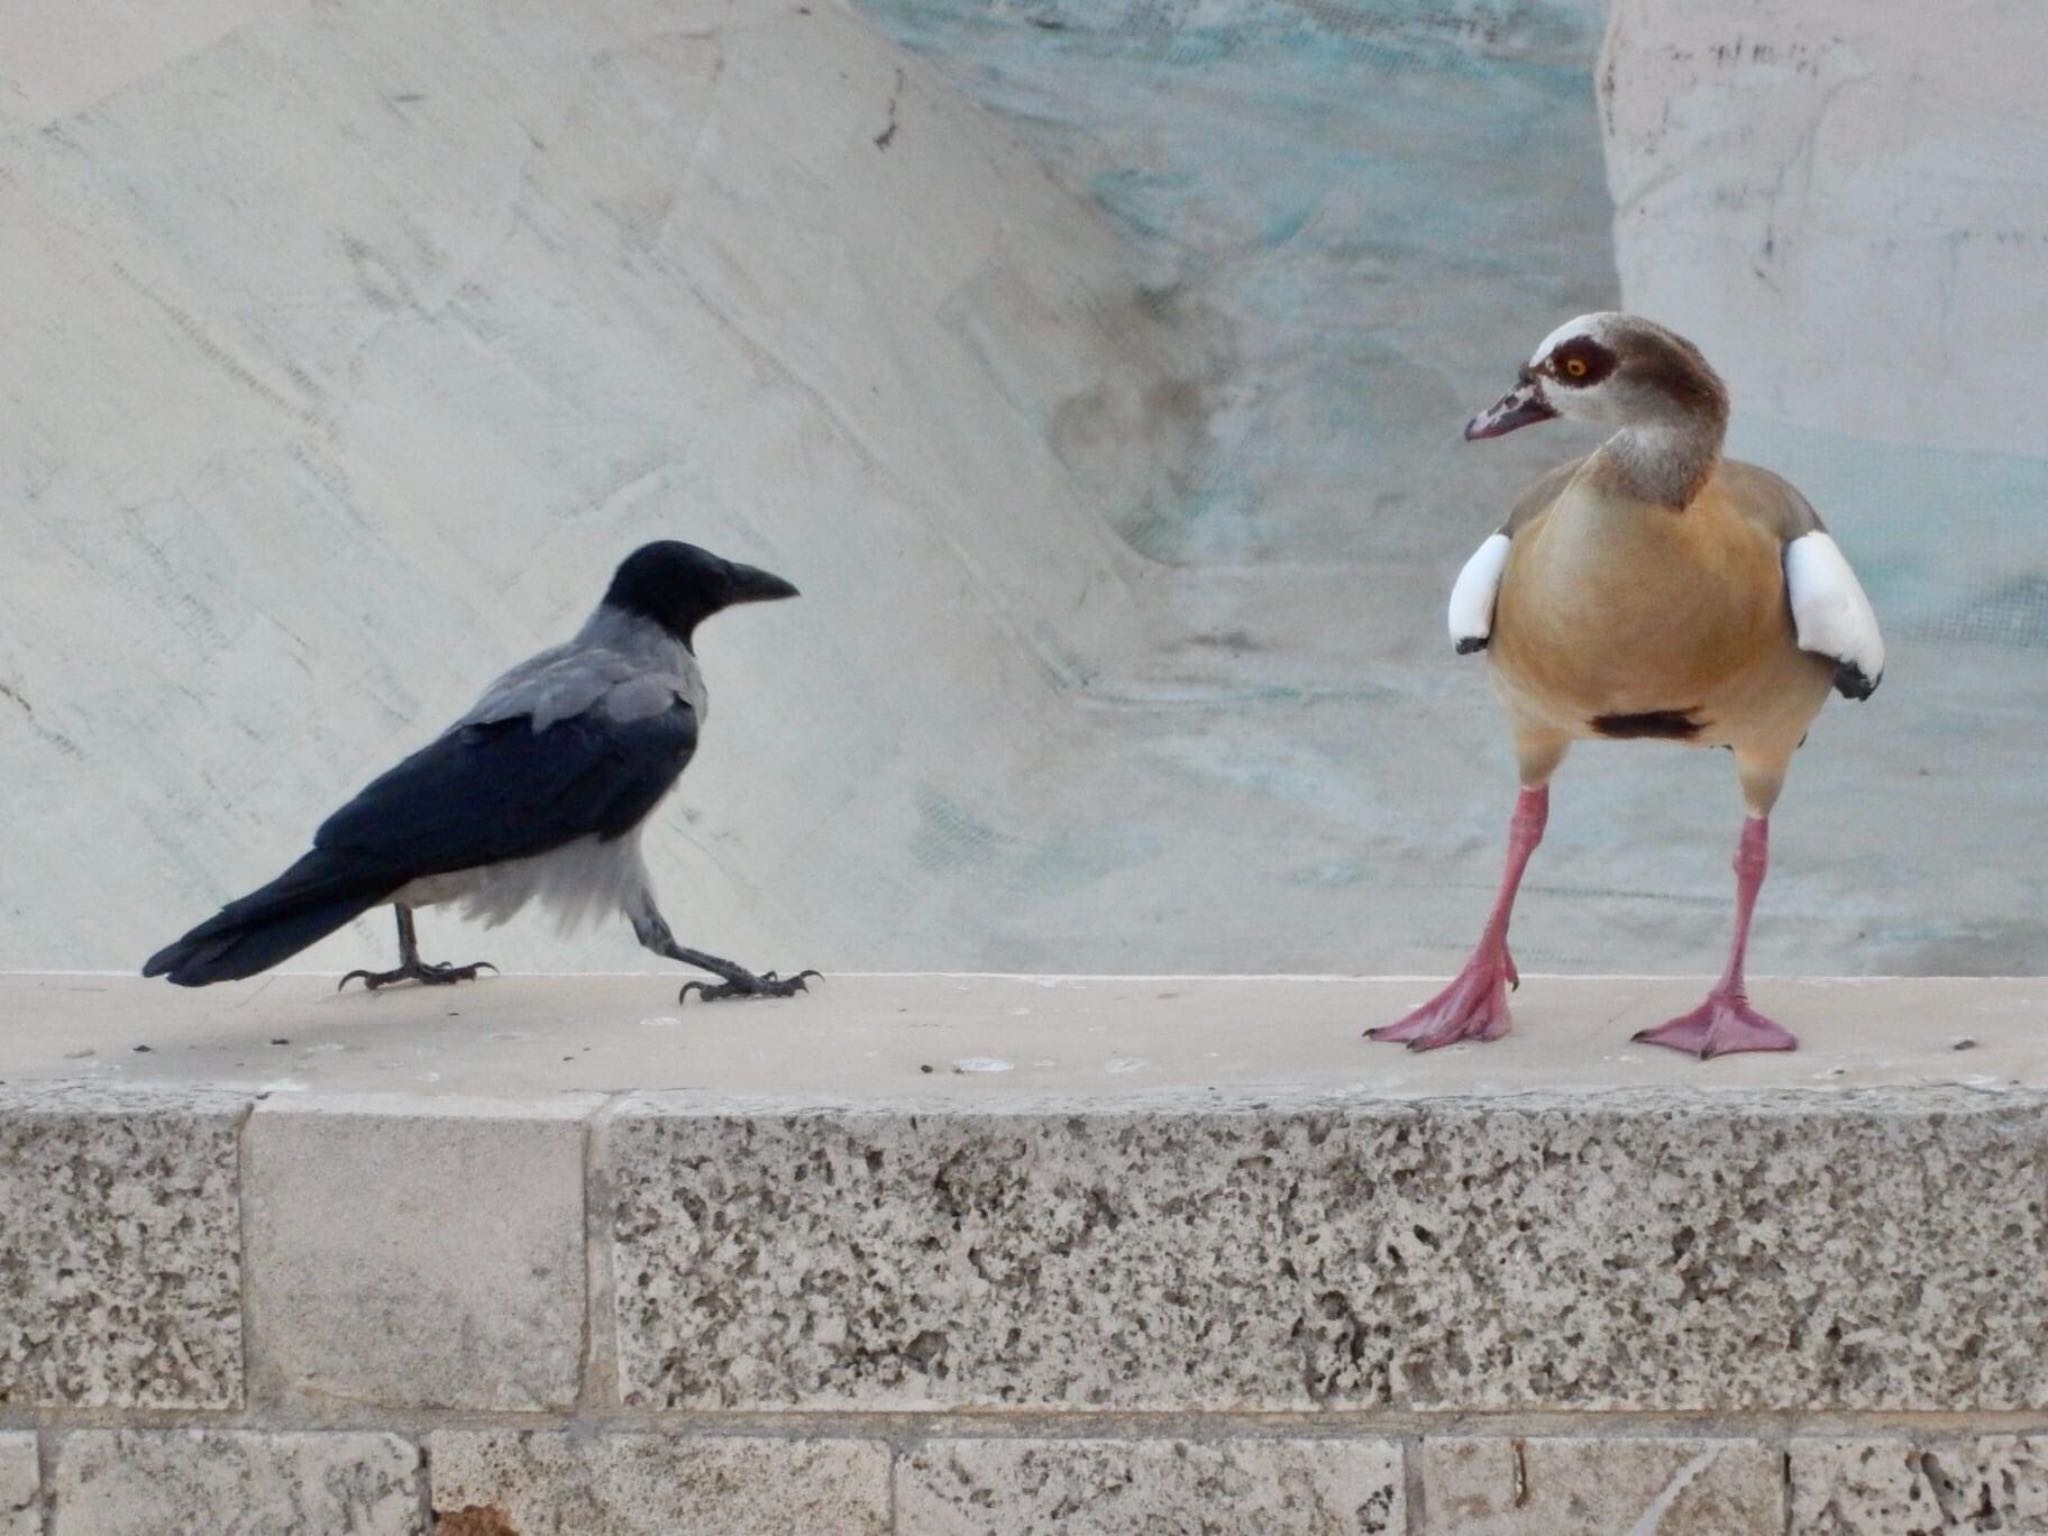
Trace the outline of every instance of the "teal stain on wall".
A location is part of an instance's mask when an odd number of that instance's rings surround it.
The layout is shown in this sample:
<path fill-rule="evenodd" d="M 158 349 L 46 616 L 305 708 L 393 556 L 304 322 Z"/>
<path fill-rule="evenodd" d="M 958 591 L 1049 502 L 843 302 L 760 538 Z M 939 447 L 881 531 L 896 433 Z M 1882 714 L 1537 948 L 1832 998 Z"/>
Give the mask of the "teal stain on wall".
<path fill-rule="evenodd" d="M 1121 529 L 1144 553 L 1176 562 L 1450 555 L 1468 531 L 1442 514 L 1506 499 L 1523 470 L 1508 456 L 1450 456 L 1446 451 L 1466 414 L 1497 393 L 1501 370 L 1561 316 L 1616 303 L 1606 192 L 1591 74 L 1605 8 L 1594 0 L 1401 0 L 1291 4 L 1276 0 L 863 0 L 865 10 L 902 43 L 930 57 L 969 94 L 1011 119 L 1061 179 L 1096 203 L 1184 306 L 1218 318 L 1232 350 L 1217 388 L 1207 459 L 1174 508 L 1148 507 Z"/>
<path fill-rule="evenodd" d="M 1809 497 L 1856 568 L 1897 651 L 1900 642 L 2007 643 L 2048 647 L 2048 550 L 2039 533 L 2048 503 L 2048 458 L 1874 441 L 1745 415 L 1738 406 L 1729 451 L 1785 474 Z"/>

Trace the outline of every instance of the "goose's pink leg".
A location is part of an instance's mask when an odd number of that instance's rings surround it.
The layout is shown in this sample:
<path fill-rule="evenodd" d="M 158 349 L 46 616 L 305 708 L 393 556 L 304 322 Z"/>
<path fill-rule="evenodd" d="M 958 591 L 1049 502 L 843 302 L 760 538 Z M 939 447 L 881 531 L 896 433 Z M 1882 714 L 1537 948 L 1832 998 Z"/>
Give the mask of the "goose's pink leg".
<path fill-rule="evenodd" d="M 1461 972 L 1443 992 L 1394 1023 L 1366 1032 L 1372 1039 L 1407 1043 L 1412 1050 L 1427 1050 L 1467 1039 L 1494 1040 L 1507 1033 L 1511 1026 L 1506 990 L 1520 981 L 1507 942 L 1509 924 L 1518 887 L 1529 858 L 1542 839 L 1548 810 L 1548 784 L 1522 787 L 1511 823 L 1506 866 L 1498 896 L 1476 949 Z"/>
<path fill-rule="evenodd" d="M 1798 1041 L 1788 1031 L 1750 1007 L 1746 996 L 1745 975 L 1746 946 L 1754 905 L 1768 868 L 1768 820 L 1754 814 L 1746 820 L 1733 866 L 1737 876 L 1735 926 L 1729 957 L 1721 977 L 1698 1008 L 1665 1024 L 1638 1032 L 1633 1039 L 1678 1050 L 1703 1058 L 1745 1051 L 1785 1051 L 1795 1049 Z"/>

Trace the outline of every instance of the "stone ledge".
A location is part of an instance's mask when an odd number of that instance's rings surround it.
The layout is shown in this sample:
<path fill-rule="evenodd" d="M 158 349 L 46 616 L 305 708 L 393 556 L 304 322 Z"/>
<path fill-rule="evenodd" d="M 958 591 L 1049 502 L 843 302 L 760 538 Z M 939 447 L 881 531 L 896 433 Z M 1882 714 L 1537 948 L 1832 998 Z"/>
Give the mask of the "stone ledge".
<path fill-rule="evenodd" d="M 438 1433 L 430 1441 L 434 1511 L 444 1522 L 483 1536 L 527 1536 L 528 1532 L 619 1533 L 623 1536 L 677 1532 L 882 1536 L 891 1530 L 891 1451 L 879 1442 L 722 1437 L 680 1438 L 655 1434 L 578 1435 L 512 1431 Z"/>
<path fill-rule="evenodd" d="M 247 1125 L 245 1159 L 253 1394 L 259 1405 L 291 1404 L 315 1413 L 367 1404 L 506 1411 L 567 1410 L 578 1399 L 585 1318 L 584 1123 L 603 1101 L 598 1095 L 545 1103 L 327 1095 L 265 1100 Z"/>
<path fill-rule="evenodd" d="M 1862 1535 L 1916 1530 L 2001 1532 L 2008 1536 L 2048 1534 L 2048 1433 L 2033 1437 L 1989 1436 L 1972 1440 L 1905 1438 L 1794 1441 L 1789 1454 L 1793 1536 Z"/>
<path fill-rule="evenodd" d="M 1477 1536 L 1602 1536 L 1634 1530 L 1662 1536 L 1713 1536 L 1781 1530 L 1784 1522 L 1784 1451 L 1759 1440 L 1585 1437 L 1445 1438 L 1425 1439 L 1418 1448 L 1424 1504 L 1434 1530 Z"/>
<path fill-rule="evenodd" d="M 464 987 L 335 993 L 331 977 L 274 974 L 226 987 L 185 991 L 129 977 L 0 975 L 0 1082 L 191 1084 L 278 1096 L 383 1093 L 530 1101 L 566 1093 L 676 1090 L 813 1101 L 1004 1104 L 1033 1097 L 1094 1102 L 1137 1095 L 1270 1092 L 1406 1099 L 1663 1087 L 1710 1096 L 1729 1089 L 1828 1090 L 1886 1086 L 2048 1087 L 2048 979 L 1759 980 L 1756 998 L 1802 1035 L 1806 1048 L 1790 1056 L 1734 1056 L 1705 1064 L 1630 1042 L 1632 1032 L 1693 1006 L 1704 984 L 1681 978 L 1527 978 L 1514 999 L 1516 1032 L 1494 1044 L 1417 1054 L 1360 1040 L 1361 1029 L 1397 1016 L 1441 984 L 1422 979 L 834 976 L 788 1004 L 677 1005 L 674 976 L 490 976 Z"/>
<path fill-rule="evenodd" d="M 0 1407 L 51 1405 L 129 1408 L 228 1409 L 239 1405 L 242 1393 L 242 1270 L 237 1167 L 240 1128 L 251 1101 L 243 1094 L 182 1086 L 151 1088 L 59 1084 L 45 1087 L 0 1087 Z"/>
<path fill-rule="evenodd" d="M 150 1498 L 350 1498 L 361 1530 L 418 1529 L 431 1498 L 446 1536 L 811 1528 L 939 1535 L 1067 1522 L 1117 1536 L 1136 1512 L 1217 1509 L 1230 1528 L 1557 1536 L 1657 1509 L 1661 1536 L 1886 1532 L 1948 1508 L 2046 1531 L 2048 1395 L 2048 987 L 2038 982 L 1787 986 L 1810 1050 L 1703 1066 L 1612 1038 L 1686 1001 L 1689 983 L 1543 981 L 1508 1041 L 1424 1058 L 1360 1043 L 1356 1028 L 1410 1000 L 1419 982 L 856 978 L 791 1005 L 644 1013 L 652 978 L 509 979 L 458 992 L 330 1000 L 321 981 L 191 995 L 98 978 L 0 980 L 0 1510 L 0 1534 L 145 1529 L 119 1510 Z"/>
<path fill-rule="evenodd" d="M 36 1435 L 28 1433 L 0 1433 L 0 1536 L 41 1536 L 40 1476 Z"/>
<path fill-rule="evenodd" d="M 1224 1519 L 1241 1536 L 1396 1536 L 1409 1530 L 1401 1447 L 1374 1440 L 1265 1438 L 1198 1442 L 1100 1439 L 934 1441 L 898 1458 L 896 1529 L 900 1536 L 1063 1536 L 1079 1530 L 1094 1536 L 1149 1536 L 1153 1532 L 1219 1530 Z"/>
<path fill-rule="evenodd" d="M 420 1536 L 421 1460 L 417 1448 L 393 1436 L 378 1434 L 315 1434 L 210 1430 L 156 1431 L 74 1431 L 58 1437 L 51 1494 L 54 1536 L 161 1536 L 168 1531 L 350 1533 L 354 1536 Z"/>
<path fill-rule="evenodd" d="M 2048 1095 L 1931 1089 L 1835 1096 L 1622 1094 L 1208 1108 L 1199 1102 L 1134 1108 L 736 1111 L 660 1095 L 633 1102 L 609 1125 L 602 1162 L 617 1202 L 613 1250 L 620 1391 L 626 1406 L 659 1409 L 1035 1408 L 1245 1411 L 1317 1408 L 1772 1411 L 2048 1409 L 2048 1266 L 2014 1259 L 2048 1251 Z"/>
<path fill-rule="evenodd" d="M 164 1531 L 353 1532 L 365 1536 L 527 1536 L 752 1536 L 788 1532 L 857 1536 L 1144 1536 L 1156 1531 L 1228 1531 L 1234 1536 L 1857 1536 L 2041 1535 L 2048 1530 L 2048 1436 L 1741 1439 L 1649 1436 L 1439 1437 L 1402 1441 L 1340 1435 L 847 1438 L 568 1429 L 442 1430 L 416 1441 L 377 1432 L 45 1431 L 52 1471 L 47 1501 L 37 1491 L 34 1435 L 0 1435 L 0 1534 L 71 1536 L 157 1536 Z"/>

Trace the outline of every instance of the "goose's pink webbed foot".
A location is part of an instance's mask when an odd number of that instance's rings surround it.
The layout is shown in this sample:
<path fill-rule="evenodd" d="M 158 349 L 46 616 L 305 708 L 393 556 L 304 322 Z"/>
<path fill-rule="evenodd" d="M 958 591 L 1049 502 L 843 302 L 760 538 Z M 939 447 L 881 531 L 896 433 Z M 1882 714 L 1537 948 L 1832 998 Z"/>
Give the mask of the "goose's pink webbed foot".
<path fill-rule="evenodd" d="M 1723 975 L 1697 1008 L 1662 1025 L 1640 1031 L 1633 1037 L 1636 1041 L 1667 1047 L 1704 1059 L 1741 1052 L 1794 1050 L 1798 1040 L 1777 1023 L 1753 1009 L 1747 1000 L 1745 978 L 1746 944 L 1755 903 L 1768 867 L 1768 822 L 1754 815 L 1746 821 L 1734 863 L 1737 880 L 1735 927 L 1729 958 Z"/>
<path fill-rule="evenodd" d="M 1705 1059 L 1744 1051 L 1789 1051 L 1797 1048 L 1797 1038 L 1775 1022 L 1754 1010 L 1743 997 L 1727 994 L 1716 988 L 1697 1008 L 1662 1025 L 1640 1031 L 1633 1037 L 1636 1041 L 1668 1047 Z"/>
<path fill-rule="evenodd" d="M 1405 1043 L 1413 1050 L 1428 1050 L 1466 1040 L 1494 1041 L 1509 1032 L 1512 1022 L 1506 992 L 1520 981 L 1506 938 L 1515 896 L 1528 859 L 1540 842 L 1547 818 L 1548 786 L 1523 787 L 1511 822 L 1508 856 L 1502 884 L 1482 937 L 1464 968 L 1443 992 L 1394 1023 L 1367 1031 L 1371 1039 Z"/>
<path fill-rule="evenodd" d="M 1508 1033 L 1512 1022 L 1506 992 L 1519 981 L 1505 942 L 1491 946 L 1484 940 L 1459 974 L 1441 993 L 1392 1024 L 1367 1031 L 1371 1039 L 1407 1043 L 1412 1050 L 1427 1050 L 1469 1039 L 1490 1041 Z"/>

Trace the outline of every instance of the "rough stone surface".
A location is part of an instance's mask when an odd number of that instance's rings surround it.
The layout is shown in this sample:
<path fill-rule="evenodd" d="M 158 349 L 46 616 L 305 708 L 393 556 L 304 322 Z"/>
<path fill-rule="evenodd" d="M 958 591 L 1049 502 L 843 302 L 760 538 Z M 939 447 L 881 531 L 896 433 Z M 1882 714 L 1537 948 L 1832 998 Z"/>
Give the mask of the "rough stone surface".
<path fill-rule="evenodd" d="M 1502 1438 L 1432 1438 L 1422 1442 L 1420 1460 L 1430 1536 L 1727 1536 L 1779 1536 L 1783 1528 L 1781 1453 L 1755 1440 Z"/>
<path fill-rule="evenodd" d="M 857 1441 L 752 1437 L 689 1438 L 649 1434 L 566 1435 L 558 1432 L 437 1432 L 429 1443 L 437 1532 L 477 1536 L 745 1536 L 883 1536 L 890 1524 L 890 1453 L 887 1445 Z"/>
<path fill-rule="evenodd" d="M 248 1217 L 253 1386 L 259 1402 L 521 1410 L 566 1409 L 576 1400 L 586 1292 L 583 1187 L 584 1120 L 600 1102 L 589 1096 L 539 1104 L 333 1098 L 265 1103 L 248 1128 Z"/>
<path fill-rule="evenodd" d="M 1909 1095 L 1615 1095 L 1604 1098 L 1234 1106 L 926 1114 L 719 1105 L 659 1094 L 625 1107 L 609 1132 L 620 1389 L 627 1404 L 662 1408 L 1001 1405 L 1120 1408 L 1352 1406 L 1627 1409 L 1996 1409 L 2048 1405 L 2048 1266 L 1987 1260 L 2043 1249 L 2048 1107 L 2038 1095 L 1930 1091 Z"/>
<path fill-rule="evenodd" d="M 239 1536 L 421 1536 L 418 1449 L 391 1435 L 366 1433 L 263 1433 L 232 1431 L 92 1431 L 67 1434 L 60 1443 L 55 1474 L 55 1536 L 163 1536 L 169 1532 Z"/>
<path fill-rule="evenodd" d="M 1399 1447 L 1379 1441 L 1274 1439 L 1195 1444 L 1176 1441 L 1050 1440 L 957 1440 L 936 1442 L 905 1457 L 897 1470 L 897 1536 L 1148 1536 L 1165 1530 L 1195 1536 L 1402 1536 L 1407 1530 L 1402 1463 Z"/>
<path fill-rule="evenodd" d="M 42 1527 L 39 1506 L 40 1480 L 36 1436 L 29 1433 L 0 1433 L 0 1536 L 40 1536 Z"/>
<path fill-rule="evenodd" d="M 2002 1536 L 2048 1536 L 2048 1435 L 1936 1441 L 1882 1440 L 1794 1440 L 1791 1451 L 1792 1536 L 1961 1536 L 1965 1533 L 1998 1532 Z"/>
<path fill-rule="evenodd" d="M 241 1402 L 242 1347 L 236 1141 L 247 1100 L 238 1094 L 172 1089 L 143 1095 L 82 1088 L 0 1089 L 0 1407 L 37 1404 L 112 1407 L 229 1408 Z"/>

